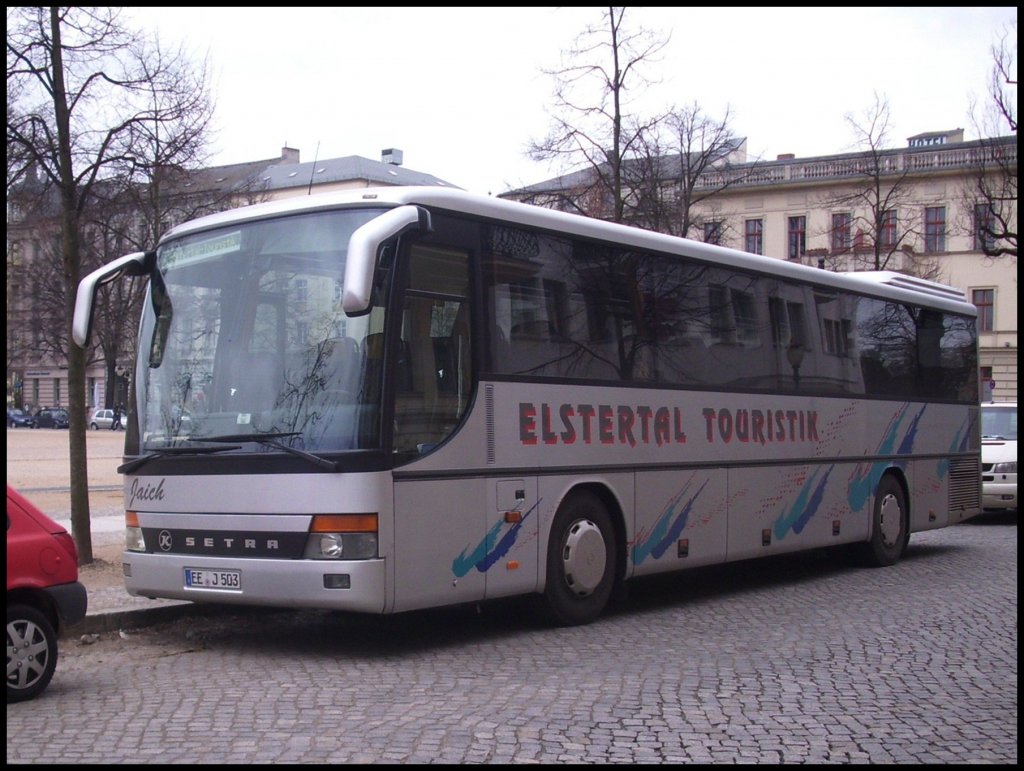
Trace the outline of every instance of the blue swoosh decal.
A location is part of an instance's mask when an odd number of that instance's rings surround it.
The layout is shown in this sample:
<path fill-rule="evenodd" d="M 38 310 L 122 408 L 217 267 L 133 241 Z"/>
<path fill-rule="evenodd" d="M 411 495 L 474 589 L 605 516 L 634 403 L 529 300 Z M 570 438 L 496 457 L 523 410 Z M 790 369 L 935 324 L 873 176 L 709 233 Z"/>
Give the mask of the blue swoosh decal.
<path fill-rule="evenodd" d="M 847 493 L 849 506 L 852 511 L 861 511 L 870 498 L 885 467 L 885 463 L 861 463 L 855 468 L 848 483 Z M 905 404 L 898 411 L 891 421 L 886 433 L 877 449 L 877 454 L 892 454 L 899 428 L 909 405 Z"/>
<path fill-rule="evenodd" d="M 954 436 L 950 448 L 950 453 L 963 452 L 968 448 L 973 421 L 969 416 L 964 423 Z M 944 458 L 937 463 L 937 474 L 940 479 L 944 479 L 949 470 L 950 462 L 948 458 Z"/>
<path fill-rule="evenodd" d="M 808 482 L 804 484 L 799 494 L 791 507 L 789 512 L 779 517 L 774 524 L 773 531 L 775 538 L 782 540 L 790 529 L 799 534 L 817 511 L 824 497 L 824 491 L 829 477 L 835 467 L 831 465 L 822 479 L 815 481 L 821 470 L 817 469 Z"/>
<path fill-rule="evenodd" d="M 917 429 L 920 421 L 928 405 L 925 405 L 913 419 L 906 433 L 897 450 L 898 455 L 909 454 L 912 450 L 913 444 L 916 438 Z"/>
<path fill-rule="evenodd" d="M 498 535 L 505 524 L 504 520 L 499 520 L 489 529 L 484 538 L 467 556 L 468 546 L 452 561 L 452 571 L 455 576 L 460 578 L 464 576 L 475 567 L 480 572 L 485 572 L 501 558 L 506 555 L 516 541 L 523 524 L 532 512 L 536 510 L 540 502 L 539 500 L 535 505 L 525 512 L 519 522 L 515 523 L 499 540 Z"/>
<path fill-rule="evenodd" d="M 711 479 L 706 479 L 693 496 L 677 511 L 677 506 L 690 487 L 690 481 L 675 495 L 659 518 L 651 532 L 644 542 L 633 545 L 633 560 L 635 565 L 642 564 L 647 557 L 652 555 L 657 559 L 661 557 L 686 526 L 689 514 L 696 500 L 704 489 Z"/>

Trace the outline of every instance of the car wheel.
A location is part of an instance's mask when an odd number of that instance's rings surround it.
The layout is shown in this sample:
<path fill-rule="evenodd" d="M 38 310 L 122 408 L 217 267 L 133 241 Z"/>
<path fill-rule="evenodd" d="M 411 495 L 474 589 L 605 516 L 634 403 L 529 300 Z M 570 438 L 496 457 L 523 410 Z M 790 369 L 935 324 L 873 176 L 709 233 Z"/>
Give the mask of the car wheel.
<path fill-rule="evenodd" d="M 93 430 L 98 430 L 98 425 L 94 422 L 93 421 L 90 425 L 90 428 Z"/>
<path fill-rule="evenodd" d="M 544 596 L 549 614 L 554 622 L 561 625 L 576 625 L 588 623 L 597 618 L 606 606 L 615 584 L 616 560 L 616 541 L 610 515 L 601 500 L 592 492 L 575 492 L 565 500 L 555 516 L 550 534 L 547 561 L 547 575 Z"/>
<path fill-rule="evenodd" d="M 45 615 L 36 609 L 25 605 L 15 605 L 7 609 L 7 703 L 23 701 L 34 698 L 47 687 L 55 671 L 58 655 L 57 636 L 52 625 Z"/>

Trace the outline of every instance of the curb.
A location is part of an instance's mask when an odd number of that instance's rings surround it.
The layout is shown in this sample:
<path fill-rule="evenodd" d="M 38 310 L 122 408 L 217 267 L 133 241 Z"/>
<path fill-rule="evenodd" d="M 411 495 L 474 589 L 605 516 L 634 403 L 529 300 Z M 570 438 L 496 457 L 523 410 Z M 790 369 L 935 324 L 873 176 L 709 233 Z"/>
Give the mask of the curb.
<path fill-rule="evenodd" d="M 159 605 L 155 607 L 108 611 L 88 615 L 80 622 L 68 628 L 68 635 L 96 634 L 126 629 L 138 629 L 186 617 L 214 615 L 233 611 L 232 607 L 214 604 L 200 604 L 184 601 Z"/>

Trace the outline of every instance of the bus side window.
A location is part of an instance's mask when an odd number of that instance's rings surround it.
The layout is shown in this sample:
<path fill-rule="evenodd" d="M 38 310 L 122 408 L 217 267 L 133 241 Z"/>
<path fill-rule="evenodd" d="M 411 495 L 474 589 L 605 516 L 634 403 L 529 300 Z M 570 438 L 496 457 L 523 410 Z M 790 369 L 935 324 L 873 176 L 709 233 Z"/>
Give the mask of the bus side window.
<path fill-rule="evenodd" d="M 465 252 L 434 247 L 414 246 L 410 251 L 410 281 L 403 306 L 401 338 L 395 356 L 395 412 L 393 445 L 396 452 L 425 452 L 437 445 L 455 429 L 468 403 L 470 388 L 470 340 L 468 290 L 468 264 Z"/>

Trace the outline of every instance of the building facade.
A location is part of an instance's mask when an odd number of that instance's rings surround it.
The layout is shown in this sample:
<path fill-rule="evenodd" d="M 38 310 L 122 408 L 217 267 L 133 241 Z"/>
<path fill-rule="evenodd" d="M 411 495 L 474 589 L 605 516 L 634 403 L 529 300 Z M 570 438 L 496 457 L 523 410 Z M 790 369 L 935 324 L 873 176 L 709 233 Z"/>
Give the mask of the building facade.
<path fill-rule="evenodd" d="M 979 236 L 971 189 L 984 164 L 979 162 L 995 140 L 1004 162 L 1016 175 L 1016 137 L 966 143 L 960 130 L 911 136 L 905 148 L 882 151 L 874 157 L 853 153 L 807 158 L 780 155 L 775 161 L 746 161 L 744 141 L 731 143 L 719 162 L 701 176 L 696 189 L 715 192 L 692 207 L 689 237 L 832 270 L 888 269 L 921 275 L 959 288 L 979 309 L 982 398 L 1009 402 L 1017 399 L 1017 256 L 986 257 Z M 177 177 L 168 195 L 183 197 L 214 196 L 219 209 L 298 195 L 380 185 L 453 185 L 432 175 L 404 168 L 401 150 L 383 149 L 380 161 L 353 156 L 302 163 L 297 149 L 285 147 L 278 158 L 201 170 Z M 56 239 L 57 218 L 26 216 L 9 202 L 7 252 L 7 404 L 32 408 L 67 404 L 67 371 L 59 354 L 43 354 L 32 321 L 40 315 L 39 297 L 48 290 L 37 266 L 44 251 Z M 93 408 L 127 403 L 130 358 L 109 363 L 96 356 L 87 371 L 87 403 Z M 504 193 L 500 197 L 563 208 L 565 190 L 587 179 L 584 171 Z M 864 196 L 865 188 L 877 181 L 883 191 L 897 191 L 883 213 Z M 1014 194 L 1011 222 L 1016 233 L 1016 198 Z M 161 223 L 163 230 L 180 222 L 173 218 Z M 870 174 L 871 163 L 877 164 L 878 174 Z"/>
<path fill-rule="evenodd" d="M 730 143 L 721 159 L 702 174 L 695 187 L 687 237 L 830 270 L 893 270 L 920 276 L 956 287 L 978 307 L 982 400 L 1016 401 L 1018 385 L 1017 272 L 1016 255 L 986 256 L 979 221 L 987 209 L 977 201 L 978 176 L 1012 173 L 1013 201 L 1006 201 L 1015 244 L 1017 222 L 1016 177 L 1017 158 L 1016 137 L 964 142 L 962 129 L 910 136 L 906 148 L 805 158 L 785 154 L 772 161 L 745 161 L 745 141 Z M 565 209 L 573 188 L 584 191 L 594 176 L 586 170 L 504 193 L 501 197 Z M 671 201 L 674 192 L 666 188 L 659 197 Z M 595 199 L 592 191 L 581 195 L 591 205 Z M 671 171 L 660 178 L 671 180 Z"/>

